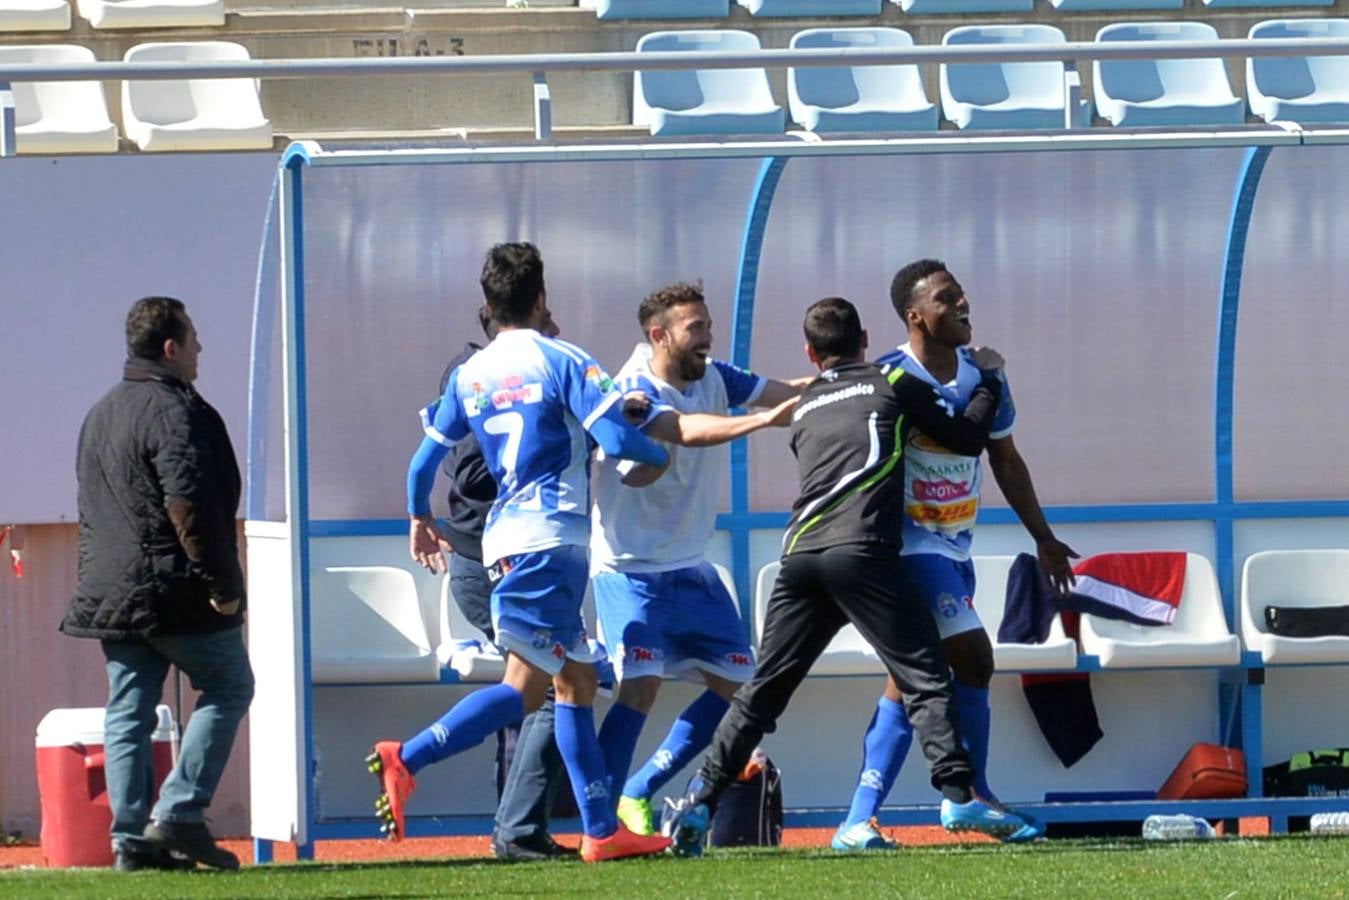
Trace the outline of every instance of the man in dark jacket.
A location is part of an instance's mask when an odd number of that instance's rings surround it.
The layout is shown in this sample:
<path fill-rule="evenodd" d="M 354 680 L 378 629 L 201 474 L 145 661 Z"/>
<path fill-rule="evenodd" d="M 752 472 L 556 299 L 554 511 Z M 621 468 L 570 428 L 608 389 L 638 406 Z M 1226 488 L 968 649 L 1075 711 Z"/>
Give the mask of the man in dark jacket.
<path fill-rule="evenodd" d="M 237 462 L 222 418 L 193 388 L 201 345 L 181 300 L 149 296 L 134 303 L 126 320 L 127 359 L 123 377 L 88 413 L 80 433 L 77 466 L 80 522 L 79 581 L 60 629 L 70 636 L 99 639 L 107 662 L 109 693 L 105 727 L 106 779 L 113 820 L 112 841 L 119 870 L 189 867 L 199 862 L 218 868 L 238 868 L 238 858 L 217 845 L 203 820 L 254 692 L 254 681 L 242 635 L 245 593 L 234 522 L 242 487 Z M 156 709 L 170 665 L 186 673 L 201 696 L 184 732 L 177 761 L 155 804 L 151 738 L 156 722 Z"/>

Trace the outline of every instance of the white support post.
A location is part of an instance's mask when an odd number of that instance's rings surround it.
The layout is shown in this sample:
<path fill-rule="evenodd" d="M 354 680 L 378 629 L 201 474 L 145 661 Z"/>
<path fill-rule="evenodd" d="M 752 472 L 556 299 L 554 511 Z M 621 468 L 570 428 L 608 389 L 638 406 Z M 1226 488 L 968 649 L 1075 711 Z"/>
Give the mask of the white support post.
<path fill-rule="evenodd" d="M 1082 127 L 1089 126 L 1090 122 L 1083 123 L 1080 118 L 1082 103 L 1082 86 L 1081 77 L 1075 62 L 1065 62 L 1064 80 L 1065 116 L 1064 128 L 1069 130 Z"/>
<path fill-rule="evenodd" d="M 0 81 L 0 157 L 10 157 L 17 154 L 16 116 L 15 98 L 10 83 Z"/>
<path fill-rule="evenodd" d="M 534 85 L 533 89 L 534 107 L 535 135 L 536 140 L 541 141 L 552 139 L 552 115 L 550 90 L 545 73 L 540 71 L 534 73 L 533 78 Z"/>

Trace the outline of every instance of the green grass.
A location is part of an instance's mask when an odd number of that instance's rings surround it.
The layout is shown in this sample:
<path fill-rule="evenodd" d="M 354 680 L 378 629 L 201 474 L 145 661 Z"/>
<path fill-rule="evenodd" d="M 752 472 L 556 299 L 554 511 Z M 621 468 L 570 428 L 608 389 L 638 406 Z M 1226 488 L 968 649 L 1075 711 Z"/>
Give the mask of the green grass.
<path fill-rule="evenodd" d="M 30 898 L 69 897 L 309 898 L 314 897 L 514 897 L 559 896 L 671 898 L 680 897 L 826 896 L 932 898 L 1122 898 L 1126 897 L 1227 898 L 1349 898 L 1349 839 L 1295 837 L 1278 839 L 1209 841 L 1184 844 L 1147 844 L 1141 841 L 1053 841 L 1030 846 L 971 845 L 905 849 L 891 853 L 845 856 L 824 851 L 720 851 L 699 860 L 660 858 L 588 866 L 578 863 L 503 864 L 477 860 L 282 865 L 248 868 L 238 873 L 116 873 L 109 870 L 25 870 L 0 873 L 0 895 Z"/>

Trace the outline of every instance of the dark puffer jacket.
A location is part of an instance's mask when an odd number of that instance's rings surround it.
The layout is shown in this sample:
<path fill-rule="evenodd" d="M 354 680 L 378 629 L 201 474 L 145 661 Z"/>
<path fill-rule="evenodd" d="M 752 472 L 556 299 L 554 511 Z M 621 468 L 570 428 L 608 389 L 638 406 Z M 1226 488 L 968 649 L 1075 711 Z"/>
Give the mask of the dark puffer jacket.
<path fill-rule="evenodd" d="M 89 411 L 80 433 L 78 456 L 80 539 L 77 588 L 60 629 L 75 637 L 122 640 L 157 634 L 207 633 L 241 625 L 244 603 L 235 615 L 221 615 L 209 604 L 212 597 L 244 600 L 244 579 L 239 562 L 235 519 L 241 492 L 240 470 L 222 418 L 189 384 L 161 363 L 135 359 L 127 361 L 123 379 Z"/>

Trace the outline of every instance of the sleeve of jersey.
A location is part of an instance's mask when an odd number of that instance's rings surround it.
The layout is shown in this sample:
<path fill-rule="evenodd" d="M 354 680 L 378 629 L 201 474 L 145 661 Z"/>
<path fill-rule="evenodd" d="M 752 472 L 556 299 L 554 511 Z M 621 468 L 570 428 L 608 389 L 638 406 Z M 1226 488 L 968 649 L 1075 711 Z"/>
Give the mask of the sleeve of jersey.
<path fill-rule="evenodd" d="M 713 360 L 712 364 L 720 374 L 727 389 L 728 403 L 731 407 L 745 406 L 754 403 L 762 393 L 767 383 L 767 380 L 751 372 L 721 360 Z"/>
<path fill-rule="evenodd" d="M 636 423 L 636 427 L 644 430 L 660 415 L 667 412 L 679 412 L 673 406 L 663 400 L 657 387 L 648 379 L 640 375 L 631 375 L 621 379 L 618 383 L 618 388 L 621 394 L 625 397 L 635 392 L 639 392 L 648 398 L 650 405 L 645 419 L 641 423 Z"/>
<path fill-rule="evenodd" d="M 989 427 L 998 408 L 998 382 L 991 373 L 986 373 L 961 416 L 953 416 L 935 388 L 918 378 L 908 375 L 902 368 L 892 367 L 884 371 L 895 392 L 902 414 L 911 418 L 921 431 L 958 455 L 977 456 L 981 454 L 988 440 Z"/>
<path fill-rule="evenodd" d="M 1008 381 L 1004 372 L 999 371 L 996 375 L 1000 385 L 1000 402 L 990 430 L 990 439 L 994 440 L 1004 438 L 1012 434 L 1016 416 L 1016 412 Z"/>
<path fill-rule="evenodd" d="M 454 391 L 452 379 L 444 397 L 425 407 L 420 413 L 424 436 L 409 464 L 407 479 L 408 511 L 410 516 L 430 515 L 430 497 L 437 469 L 449 452 L 455 441 L 464 438 L 469 431 L 461 406 Z"/>
<path fill-rule="evenodd" d="M 598 362 L 573 345 L 568 345 L 567 352 L 558 361 L 562 370 L 563 393 L 570 410 L 607 456 L 660 466 L 668 462 L 668 454 L 657 444 L 628 423 L 622 415 L 621 400 L 623 395 Z"/>

